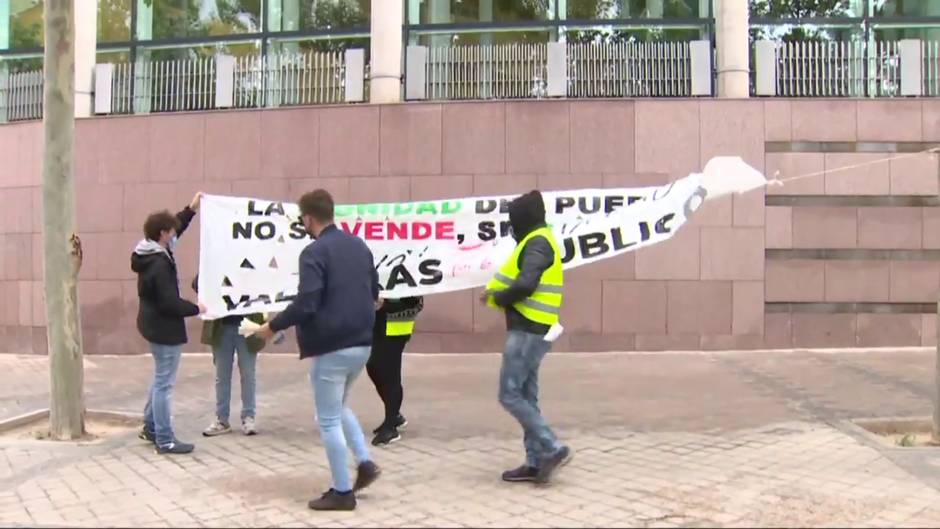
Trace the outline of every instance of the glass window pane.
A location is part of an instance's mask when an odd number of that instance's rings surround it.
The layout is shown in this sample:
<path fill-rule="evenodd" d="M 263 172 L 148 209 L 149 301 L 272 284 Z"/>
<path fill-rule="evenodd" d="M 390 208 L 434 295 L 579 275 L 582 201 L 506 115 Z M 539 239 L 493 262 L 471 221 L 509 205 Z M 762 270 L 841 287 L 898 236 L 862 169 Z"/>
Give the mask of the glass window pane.
<path fill-rule="evenodd" d="M 861 17 L 865 14 L 863 0 L 750 0 L 751 17 L 781 18 L 845 17 Z"/>
<path fill-rule="evenodd" d="M 97 26 L 97 37 L 99 42 L 126 42 L 131 40 L 131 0 L 98 0 Z"/>
<path fill-rule="evenodd" d="M 429 24 L 477 23 L 484 22 L 512 22 L 554 19 L 554 2 L 550 0 L 426 0 L 422 1 L 408 0 L 408 18 L 412 23 Z"/>
<path fill-rule="evenodd" d="M 153 39 L 164 39 L 188 37 L 229 35 L 259 32 L 260 10 L 261 0 L 150 0 L 153 12 L 152 17 L 153 22 L 152 33 Z"/>
<path fill-rule="evenodd" d="M 410 38 L 413 44 L 433 47 L 521 43 L 545 43 L 551 41 L 551 32 L 547 30 L 517 30 L 505 30 L 467 31 L 455 33 L 424 33 L 412 32 Z"/>
<path fill-rule="evenodd" d="M 129 50 L 110 50 L 106 51 L 98 51 L 96 54 L 96 64 L 104 64 L 111 63 L 113 64 L 126 63 L 130 61 L 130 54 Z"/>
<path fill-rule="evenodd" d="M 366 35 L 350 38 L 346 37 L 338 38 L 296 39 L 271 39 L 270 46 L 271 53 L 292 53 L 325 52 L 343 51 L 347 49 L 364 49 L 367 63 L 370 50 L 370 38 Z"/>
<path fill-rule="evenodd" d="M 259 55 L 261 48 L 260 41 L 250 40 L 245 42 L 223 43 L 199 46 L 144 48 L 139 48 L 138 55 L 142 58 L 148 58 L 154 61 L 177 60 L 186 60 L 213 57 L 218 54 L 232 55 L 237 57 Z"/>
<path fill-rule="evenodd" d="M 926 41 L 940 41 L 940 25 L 933 25 L 911 26 L 906 25 L 904 26 L 873 26 L 873 33 L 877 41 L 893 41 L 905 39 L 918 39 Z"/>
<path fill-rule="evenodd" d="M 567 41 L 572 43 L 579 42 L 583 43 L 592 42 L 602 43 L 607 42 L 684 42 L 702 39 L 708 36 L 706 28 L 704 26 L 692 28 L 650 27 L 634 28 L 622 28 L 614 27 L 577 29 L 566 31 Z"/>
<path fill-rule="evenodd" d="M 368 28 L 371 14 L 371 0 L 268 0 L 269 20 L 269 31 L 327 30 L 357 28 Z"/>
<path fill-rule="evenodd" d="M 609 19 L 650 18 L 707 18 L 709 14 L 709 0 L 567 0 L 567 18 L 574 20 Z"/>
<path fill-rule="evenodd" d="M 940 16 L 940 2 L 933 0 L 871 0 L 871 14 L 876 17 L 885 16 Z"/>
<path fill-rule="evenodd" d="M 9 73 L 41 70 L 43 67 L 43 57 L 40 55 L 30 55 L 26 56 L 7 56 L 0 58 L 0 66 L 6 68 Z"/>
<path fill-rule="evenodd" d="M 10 2 L 10 49 L 16 49 L 41 47 L 43 42 L 43 2 L 39 0 L 20 0 Z M 0 0 L 1 1 L 12 1 L 10 0 Z"/>
<path fill-rule="evenodd" d="M 863 39 L 863 29 L 861 25 L 855 26 L 829 26 L 806 24 L 801 25 L 787 24 L 778 24 L 774 25 L 755 25 L 750 28 L 750 40 L 769 40 L 789 42 L 800 41 L 855 41 Z"/>

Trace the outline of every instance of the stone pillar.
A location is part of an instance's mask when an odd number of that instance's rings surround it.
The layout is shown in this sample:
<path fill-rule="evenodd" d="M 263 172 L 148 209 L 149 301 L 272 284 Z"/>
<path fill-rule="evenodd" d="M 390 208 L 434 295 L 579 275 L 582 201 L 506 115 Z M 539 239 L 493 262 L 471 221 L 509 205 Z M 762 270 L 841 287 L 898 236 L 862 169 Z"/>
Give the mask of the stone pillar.
<path fill-rule="evenodd" d="M 401 101 L 402 49 L 403 0 L 385 0 L 371 2 L 371 37 L 370 42 L 371 58 L 370 81 L 370 103 L 391 103 Z"/>
<path fill-rule="evenodd" d="M 76 118 L 91 117 L 93 113 L 94 72 L 96 61 L 97 27 L 97 0 L 74 0 L 75 33 L 74 38 L 75 47 L 74 112 Z"/>
<path fill-rule="evenodd" d="M 749 51 L 748 28 L 748 0 L 715 0 L 716 18 L 717 76 L 718 98 L 747 98 L 749 94 Z"/>

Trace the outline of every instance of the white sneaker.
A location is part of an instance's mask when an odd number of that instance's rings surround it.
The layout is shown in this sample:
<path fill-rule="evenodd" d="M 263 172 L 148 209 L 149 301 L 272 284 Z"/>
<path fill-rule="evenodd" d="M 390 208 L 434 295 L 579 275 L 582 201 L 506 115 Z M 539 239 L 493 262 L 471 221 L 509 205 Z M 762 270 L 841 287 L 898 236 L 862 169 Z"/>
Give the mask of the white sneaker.
<path fill-rule="evenodd" d="M 231 428 L 229 424 L 216 419 L 210 426 L 203 431 L 203 435 L 207 437 L 217 436 L 231 432 Z"/>
<path fill-rule="evenodd" d="M 254 417 L 247 417 L 242 420 L 242 429 L 245 435 L 249 436 L 257 434 L 257 429 Z"/>

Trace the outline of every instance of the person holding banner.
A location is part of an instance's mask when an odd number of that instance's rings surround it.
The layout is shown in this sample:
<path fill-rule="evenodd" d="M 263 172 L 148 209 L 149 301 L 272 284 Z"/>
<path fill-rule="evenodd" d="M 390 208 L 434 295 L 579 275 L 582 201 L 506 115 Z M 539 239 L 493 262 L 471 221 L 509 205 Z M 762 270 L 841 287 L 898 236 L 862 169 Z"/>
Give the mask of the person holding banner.
<path fill-rule="evenodd" d="M 228 316 L 220 319 L 204 321 L 202 330 L 201 343 L 212 347 L 213 363 L 215 367 L 216 418 L 203 432 L 203 436 L 210 437 L 231 433 L 230 410 L 233 365 L 237 357 L 239 373 L 242 405 L 241 414 L 241 423 L 243 434 L 250 436 L 257 434 L 256 419 L 256 368 L 258 353 L 265 347 L 265 341 L 253 336 L 242 336 L 238 330 L 243 318 L 260 325 L 266 321 L 265 314 L 257 313 L 246 316 Z M 198 293 L 198 274 L 192 283 L 192 289 Z"/>
<path fill-rule="evenodd" d="M 400 414 L 403 400 L 402 369 L 403 352 L 414 331 L 415 319 L 423 308 L 423 297 L 409 297 L 401 299 L 380 299 L 373 331 L 373 343 L 370 357 L 366 366 L 367 372 L 383 402 L 385 413 L 383 423 L 372 432 L 376 435 L 371 443 L 376 446 L 388 445 L 401 439 L 399 430 L 407 425 L 407 420 Z"/>
<path fill-rule="evenodd" d="M 544 201 L 540 191 L 534 190 L 515 199 L 508 206 L 511 231 L 517 245 L 511 256 L 487 285 L 481 299 L 486 305 L 504 311 L 508 333 L 501 366 L 499 396 L 500 403 L 523 427 L 526 461 L 522 466 L 502 473 L 503 480 L 511 482 L 531 481 L 541 484 L 547 483 L 555 469 L 569 461 L 571 456 L 570 448 L 561 444 L 541 414 L 538 402 L 538 375 L 541 362 L 550 349 L 552 340 L 557 337 L 563 288 L 562 254 L 551 230 L 546 226 Z"/>
<path fill-rule="evenodd" d="M 316 190 L 302 196 L 299 201 L 301 221 L 307 233 L 317 240 L 304 247 L 299 259 L 299 283 L 296 297 L 286 309 L 255 332 L 261 339 L 270 339 L 278 332 L 295 326 L 301 359 L 314 358 L 310 373 L 315 400 L 316 414 L 332 474 L 333 487 L 319 498 L 310 501 L 307 506 L 313 510 L 336 511 L 351 511 L 357 507 L 355 492 L 368 486 L 379 477 L 380 469 L 371 459 L 362 429 L 355 415 L 346 403 L 353 384 L 369 360 L 379 285 L 372 253 L 363 240 L 337 228 L 334 223 L 334 201 L 326 190 Z M 355 483 L 351 483 L 347 463 L 347 441 L 358 463 L 358 473 Z"/>
<path fill-rule="evenodd" d="M 154 375 L 144 412 L 144 425 L 138 437 L 153 443 L 158 454 L 185 454 L 194 451 L 194 445 L 176 440 L 171 423 L 172 393 L 180 363 L 182 345 L 188 342 L 184 319 L 205 312 L 205 307 L 181 298 L 177 268 L 173 253 L 179 237 L 185 232 L 195 215 L 202 196 L 200 191 L 184 209 L 175 215 L 165 211 L 154 213 L 147 218 L 143 226 L 144 238 L 137 245 L 131 257 L 131 268 L 137 275 L 137 286 L 139 301 L 137 329 L 149 344 L 154 361 Z"/>

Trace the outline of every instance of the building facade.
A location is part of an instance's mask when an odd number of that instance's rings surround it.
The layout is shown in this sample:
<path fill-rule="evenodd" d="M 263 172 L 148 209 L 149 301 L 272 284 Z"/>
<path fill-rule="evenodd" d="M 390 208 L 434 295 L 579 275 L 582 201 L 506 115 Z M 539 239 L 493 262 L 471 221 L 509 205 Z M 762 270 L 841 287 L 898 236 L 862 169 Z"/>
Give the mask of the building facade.
<path fill-rule="evenodd" d="M 195 190 L 289 200 L 315 187 L 330 189 L 341 202 L 406 201 L 553 189 L 660 185 L 700 169 L 714 155 L 738 155 L 770 177 L 802 179 L 708 204 L 669 242 L 570 272 L 559 350 L 578 351 L 931 345 L 936 342 L 936 302 L 940 289 L 939 159 L 930 149 L 940 146 L 940 102 L 932 47 L 940 19 L 924 2 L 873 1 L 763 2 L 701 2 L 697 0 L 488 0 L 383 2 L 98 0 L 97 63 L 111 63 L 108 108 L 81 120 L 75 126 L 78 223 L 86 255 L 79 280 L 85 352 L 111 354 L 145 352 L 134 326 L 137 288 L 127 260 L 147 211 L 182 206 Z M 0 351 L 45 353 L 41 242 L 41 112 L 22 85 L 7 85 L 5 107 L 21 112 L 0 127 L 0 198 L 6 206 L 0 226 L 0 298 Z M 430 296 L 411 348 L 423 352 L 499 351 L 502 322 L 468 291 Z M 29 74 L 41 52 L 34 33 L 42 4 L 28 0 L 10 0 L 0 18 L 0 62 L 15 75 Z M 181 241 L 179 259 L 184 286 L 197 271 L 198 233 L 191 232 Z M 696 92 L 695 53 L 706 43 L 708 93 Z M 772 42 L 771 70 L 760 63 L 757 42 Z M 349 49 L 364 54 L 362 75 L 351 74 Z M 762 73 L 770 73 L 772 94 L 757 98 Z M 365 92 L 357 99 L 343 99 L 357 79 Z M 561 74 L 561 93 L 552 93 L 551 80 Z M 901 97 L 905 85 L 925 97 Z M 421 98 L 407 97 L 412 86 L 423 88 Z M 551 61 L 559 52 L 564 69 Z"/>

